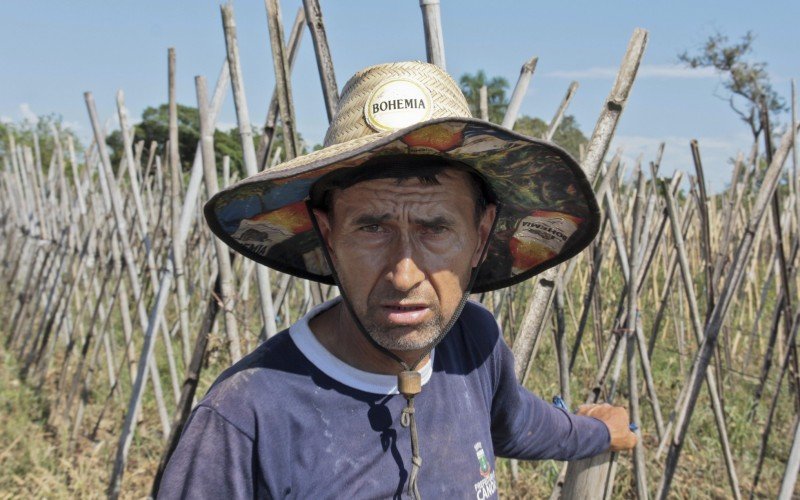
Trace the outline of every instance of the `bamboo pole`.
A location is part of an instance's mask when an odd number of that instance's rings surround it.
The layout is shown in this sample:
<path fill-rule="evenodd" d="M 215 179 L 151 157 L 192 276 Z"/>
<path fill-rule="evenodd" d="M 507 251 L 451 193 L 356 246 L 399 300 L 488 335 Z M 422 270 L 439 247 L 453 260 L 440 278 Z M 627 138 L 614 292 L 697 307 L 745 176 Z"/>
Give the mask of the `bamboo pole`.
<path fill-rule="evenodd" d="M 290 79 L 290 74 L 284 39 L 280 8 L 278 0 L 265 0 L 270 38 L 270 44 L 273 56 L 273 64 L 276 80 L 276 91 L 279 113 L 283 130 L 284 146 L 287 159 L 294 159 L 300 152 L 296 129 Z M 229 60 L 238 58 L 238 49 L 236 43 L 236 34 L 232 8 L 230 4 L 223 9 L 223 17 L 226 24 L 226 42 Z M 241 69 L 238 63 L 231 63 L 234 95 L 237 105 L 237 117 L 240 122 L 240 131 L 242 122 L 249 124 L 249 118 L 247 114 L 243 88 L 240 75 L 233 75 L 233 67 Z M 251 162 L 245 160 L 248 175 L 252 175 L 256 172 L 255 159 Z"/>
<path fill-rule="evenodd" d="M 670 190 L 662 186 L 662 193 L 667 205 L 667 211 L 671 223 L 673 240 L 674 240 L 684 288 L 689 306 L 692 327 L 699 346 L 701 345 L 703 330 L 693 284 L 693 278 L 686 254 L 684 240 L 681 230 L 681 225 L 677 218 L 677 205 Z M 717 388 L 716 378 L 712 372 L 707 372 L 705 376 L 715 417 L 720 443 L 722 449 L 732 493 L 736 499 L 741 499 L 740 487 L 730 447 L 724 413 Z"/>
<path fill-rule="evenodd" d="M 517 118 L 522 101 L 526 93 L 535 68 L 538 61 L 538 57 L 533 57 L 521 66 L 520 73 L 501 124 L 502 127 L 512 129 Z"/>
<path fill-rule="evenodd" d="M 221 5 L 221 9 L 234 102 L 243 152 L 243 161 L 247 175 L 257 174 L 257 167 L 250 123 L 239 58 L 235 24 L 232 4 Z M 260 299 L 260 310 L 264 327 L 261 338 L 268 338 L 277 334 L 269 273 L 266 267 L 259 264 L 256 269 L 256 274 Z M 291 143 L 293 148 L 297 144 L 293 129 L 293 113 L 289 109 L 291 96 L 287 86 L 276 83 L 284 136 L 291 140 L 285 140 L 285 144 Z M 273 48 L 278 44 L 283 55 L 282 30 L 278 32 L 277 28 L 269 30 L 271 39 L 276 38 Z M 268 8 L 268 18 L 273 25 L 277 20 L 272 18 L 280 15 L 277 9 L 277 0 L 264 0 L 275 4 L 270 16 Z M 275 63 L 276 74 L 286 69 L 286 59 Z"/>
<path fill-rule="evenodd" d="M 488 90 L 486 85 L 482 85 L 479 90 L 479 105 L 480 119 L 485 121 L 489 121 L 488 102 Z"/>
<path fill-rule="evenodd" d="M 318 0 L 303 0 L 306 20 L 313 41 L 319 74 L 321 82 L 328 120 L 332 122 L 338 103 L 338 88 L 336 82 L 334 70 L 321 10 Z M 291 73 L 291 65 L 286 63 L 286 77 Z"/>
<path fill-rule="evenodd" d="M 693 413 L 701 384 L 715 347 L 718 334 L 725 320 L 731 300 L 738 289 L 745 270 L 745 262 L 753 250 L 754 236 L 762 221 L 768 205 L 777 186 L 778 181 L 796 130 L 790 130 L 785 134 L 780 147 L 768 168 L 763 179 L 745 231 L 738 246 L 719 298 L 705 326 L 703 340 L 694 363 L 689 383 L 689 390 L 681 408 L 675 427 L 676 431 L 670 446 L 662 479 L 658 489 L 658 498 L 663 500 L 667 497 L 688 429 L 689 422 Z"/>
<path fill-rule="evenodd" d="M 234 307 L 234 299 L 236 292 L 230 258 L 230 254 L 226 245 L 218 238 L 213 238 L 215 246 L 221 285 L 221 294 L 222 308 L 224 312 L 225 327 L 229 342 L 229 349 L 233 360 L 241 359 L 240 342 Z M 206 82 L 202 76 L 197 76 L 195 80 L 200 120 L 200 135 L 206 191 L 210 199 L 219 191 L 213 141 L 214 129 L 211 125 L 209 117 L 209 107 Z"/>
<path fill-rule="evenodd" d="M 420 0 L 425 38 L 427 62 L 435 65 L 446 71 L 446 65 L 441 18 L 440 5 L 440 0 Z"/>
<path fill-rule="evenodd" d="M 564 97 L 550 123 L 547 131 L 544 137 L 545 140 L 552 141 L 553 138 L 573 97 L 579 85 L 577 81 L 572 81 Z"/>
<path fill-rule="evenodd" d="M 177 106 L 175 84 L 176 86 L 176 56 L 174 48 L 168 48 L 168 76 L 169 122 L 168 126 L 169 136 L 169 162 L 171 169 L 171 202 L 172 256 L 179 311 L 179 321 L 182 346 L 182 358 L 186 366 L 190 360 L 190 326 L 188 310 L 189 304 L 184 268 L 185 250 L 184 244 L 180 237 L 181 194 L 180 183 L 182 169 L 179 150 Z"/>
<path fill-rule="evenodd" d="M 271 99 L 269 104 L 267 117 L 263 126 L 257 154 L 258 160 L 258 170 L 261 171 L 269 167 L 269 161 L 277 120 L 279 114 L 278 103 L 277 88 L 274 88 Z M 299 8 L 287 43 L 287 47 L 289 71 L 292 71 L 302 36 L 305 16 L 305 11 L 303 7 Z M 281 155 L 274 155 L 278 157 Z"/>
<path fill-rule="evenodd" d="M 605 156 L 636 75 L 643 54 L 647 39 L 647 31 L 637 28 L 630 41 L 614 85 L 603 107 L 593 133 L 583 166 L 584 171 L 589 179 L 594 179 L 597 171 Z M 536 284 L 512 348 L 514 354 L 516 375 L 521 381 L 533 356 L 545 317 L 552 301 L 554 281 L 557 271 L 554 267 L 541 274 Z"/>

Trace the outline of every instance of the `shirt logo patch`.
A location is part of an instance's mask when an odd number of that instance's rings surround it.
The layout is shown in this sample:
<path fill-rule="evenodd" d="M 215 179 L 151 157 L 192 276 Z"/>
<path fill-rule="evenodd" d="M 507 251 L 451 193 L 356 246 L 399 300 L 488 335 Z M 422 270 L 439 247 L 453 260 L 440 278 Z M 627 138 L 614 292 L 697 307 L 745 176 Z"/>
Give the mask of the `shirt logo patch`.
<path fill-rule="evenodd" d="M 377 131 L 394 131 L 429 119 L 432 112 L 432 101 L 429 91 L 419 83 L 406 79 L 395 79 L 382 84 L 371 93 L 365 104 L 364 113 L 365 120 L 370 127 Z"/>
<path fill-rule="evenodd" d="M 489 498 L 497 492 L 497 485 L 494 470 L 493 472 L 482 446 L 482 442 L 476 442 L 474 447 L 479 466 L 479 472 L 483 479 L 474 484 L 477 499 L 482 500 Z"/>

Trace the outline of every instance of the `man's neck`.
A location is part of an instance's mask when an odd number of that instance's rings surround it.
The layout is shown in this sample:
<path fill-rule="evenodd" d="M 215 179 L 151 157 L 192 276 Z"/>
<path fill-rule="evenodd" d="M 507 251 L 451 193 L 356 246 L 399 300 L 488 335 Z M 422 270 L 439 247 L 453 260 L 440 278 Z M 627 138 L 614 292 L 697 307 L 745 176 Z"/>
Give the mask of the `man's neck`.
<path fill-rule="evenodd" d="M 309 328 L 320 343 L 332 354 L 342 361 L 360 370 L 373 373 L 395 375 L 404 370 L 398 362 L 376 348 L 363 334 L 350 316 L 349 312 L 343 302 L 339 303 L 310 319 Z M 410 364 L 416 361 L 422 352 L 418 351 L 391 351 L 405 362 Z M 420 364 L 424 365 L 430 359 L 427 355 Z"/>

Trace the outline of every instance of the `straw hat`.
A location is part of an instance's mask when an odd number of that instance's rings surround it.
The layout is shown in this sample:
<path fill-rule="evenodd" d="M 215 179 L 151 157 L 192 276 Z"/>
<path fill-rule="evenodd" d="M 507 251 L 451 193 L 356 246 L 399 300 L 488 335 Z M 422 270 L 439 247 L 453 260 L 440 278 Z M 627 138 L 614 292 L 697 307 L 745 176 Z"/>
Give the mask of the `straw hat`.
<path fill-rule="evenodd" d="M 491 123 L 472 118 L 465 98 L 455 81 L 439 67 L 421 62 L 401 62 L 372 66 L 355 74 L 343 88 L 336 113 L 326 135 L 323 149 L 290 160 L 238 182 L 211 198 L 203 209 L 212 231 L 237 252 L 279 271 L 328 284 L 334 284 L 304 203 L 314 182 L 334 170 L 354 168 L 383 155 L 433 155 L 469 166 L 482 178 L 502 205 L 495 232 L 472 291 L 488 291 L 518 283 L 575 255 L 591 242 L 598 229 L 599 209 L 589 183 L 577 162 L 563 149 L 551 143 L 528 137 Z"/>

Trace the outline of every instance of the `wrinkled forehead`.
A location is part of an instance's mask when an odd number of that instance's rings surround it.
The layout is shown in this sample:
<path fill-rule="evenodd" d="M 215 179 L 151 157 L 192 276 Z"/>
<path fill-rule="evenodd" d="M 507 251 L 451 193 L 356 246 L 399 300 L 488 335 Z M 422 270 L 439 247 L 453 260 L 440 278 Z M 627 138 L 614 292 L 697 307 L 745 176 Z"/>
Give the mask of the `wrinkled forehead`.
<path fill-rule="evenodd" d="M 488 200 L 494 199 L 486 183 L 474 169 L 462 163 L 432 155 L 391 155 L 372 159 L 368 162 L 357 167 L 340 169 L 325 176 L 315 183 L 310 192 L 311 204 L 316 208 L 330 209 L 332 205 L 332 197 L 334 193 L 344 191 L 365 183 L 369 186 L 388 186 L 392 185 L 409 188 L 442 185 L 443 183 L 453 189 L 463 190 L 475 200 L 481 197 Z M 376 184 L 370 181 L 384 181 Z"/>
<path fill-rule="evenodd" d="M 386 178 L 365 180 L 343 189 L 337 189 L 331 192 L 330 208 L 336 211 L 345 210 L 350 213 L 398 214 L 402 212 L 408 215 L 440 212 L 454 214 L 463 212 L 465 217 L 470 215 L 474 212 L 475 196 L 474 191 L 470 183 L 470 177 L 466 172 L 454 170 L 443 170 L 431 179 L 424 177 Z"/>

